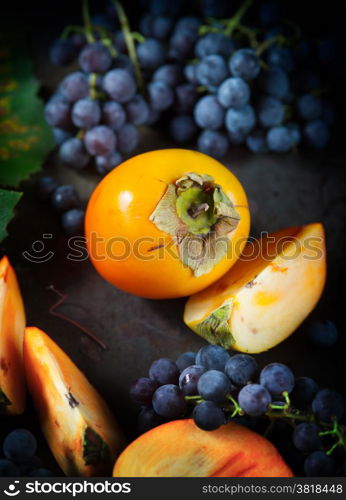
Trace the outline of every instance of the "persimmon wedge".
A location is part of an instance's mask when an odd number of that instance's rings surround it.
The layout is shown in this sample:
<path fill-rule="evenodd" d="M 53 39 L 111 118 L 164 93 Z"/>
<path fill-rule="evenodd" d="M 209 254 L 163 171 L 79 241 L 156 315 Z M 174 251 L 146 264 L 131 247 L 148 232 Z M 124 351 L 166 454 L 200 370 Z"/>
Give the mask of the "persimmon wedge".
<path fill-rule="evenodd" d="M 105 476 L 110 474 L 115 459 L 125 445 L 124 437 L 117 423 L 105 403 L 83 374 L 63 351 L 47 334 L 35 327 L 29 327 L 25 329 L 24 346 L 24 365 L 29 388 L 39 415 L 43 432 L 54 456 L 61 468 L 67 476 Z"/>
<path fill-rule="evenodd" d="M 312 310 L 320 297 L 325 283 L 326 275 L 326 259 L 324 230 L 321 224 L 313 223 L 305 226 L 289 228 L 264 236 L 259 240 L 253 241 L 246 246 L 242 256 L 231 270 L 218 281 L 203 291 L 189 298 L 185 307 L 184 321 L 190 328 L 210 342 L 243 352 L 258 353 L 267 350 L 283 341 L 293 332 Z"/>
<path fill-rule="evenodd" d="M 119 457 L 114 466 L 113 477 L 293 477 L 292 472 L 273 445 L 263 437 L 244 427 L 231 422 L 213 431 L 204 431 L 198 428 L 190 418 L 171 422 L 161 425 L 143 434 L 128 446 Z"/>
<path fill-rule="evenodd" d="M 8 259 L 5 255 L 0 262 L 0 414 L 3 413 L 13 415 L 21 414 L 24 410 L 25 406 L 25 383 L 23 365 L 23 340 L 26 318 L 22 298 L 15 272 L 11 266 Z"/>
<path fill-rule="evenodd" d="M 133 294 L 150 298 L 170 298 L 190 295 L 204 288 L 222 276 L 235 262 L 243 249 L 248 235 L 250 220 L 247 198 L 239 181 L 227 168 L 213 158 L 195 151 L 180 149 L 167 149 L 141 154 L 129 159 L 110 172 L 98 185 L 90 198 L 86 213 L 85 230 L 90 259 L 100 275 L 117 287 Z"/>

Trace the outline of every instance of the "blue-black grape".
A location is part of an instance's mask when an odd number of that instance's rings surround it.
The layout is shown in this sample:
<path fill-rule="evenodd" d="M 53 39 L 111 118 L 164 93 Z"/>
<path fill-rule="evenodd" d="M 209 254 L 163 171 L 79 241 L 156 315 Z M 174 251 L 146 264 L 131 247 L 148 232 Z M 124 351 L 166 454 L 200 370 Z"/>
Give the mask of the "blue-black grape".
<path fill-rule="evenodd" d="M 57 127 L 67 129 L 72 126 L 70 111 L 70 103 L 61 96 L 56 95 L 52 97 L 45 105 L 45 118 L 48 124 L 53 127 Z"/>
<path fill-rule="evenodd" d="M 316 149 L 323 149 L 328 143 L 330 139 L 330 131 L 328 126 L 325 121 L 321 120 L 322 119 L 317 119 L 306 124 L 303 131 L 306 142 L 311 146 Z"/>
<path fill-rule="evenodd" d="M 156 390 L 159 386 L 158 382 L 150 378 L 144 377 L 140 377 L 142 378 L 137 379 L 131 387 L 129 392 L 130 396 L 137 404 L 149 406 L 151 405 L 153 395 Z"/>
<path fill-rule="evenodd" d="M 185 352 L 183 353 L 177 358 L 176 363 L 177 366 L 181 373 L 185 368 L 195 364 L 196 357 L 196 353 L 189 351 L 190 352 Z"/>
<path fill-rule="evenodd" d="M 153 81 L 148 84 L 148 91 L 150 103 L 152 109 L 158 111 L 162 111 L 167 109 L 173 104 L 174 100 L 174 93 L 172 88 L 166 83 L 160 80 L 156 80 L 158 81 Z"/>
<path fill-rule="evenodd" d="M 138 126 L 146 123 L 149 117 L 150 109 L 148 104 L 146 100 L 140 95 L 136 95 L 133 99 L 126 104 L 126 109 L 128 121 L 133 124 Z"/>
<path fill-rule="evenodd" d="M 89 128 L 94 126 L 98 124 L 101 118 L 101 110 L 98 102 L 92 99 L 88 98 L 84 98 L 75 102 L 72 108 L 72 120 L 74 125 L 79 128 Z"/>
<path fill-rule="evenodd" d="M 288 72 L 292 72 L 294 70 L 295 64 L 294 58 L 292 50 L 288 47 L 271 46 L 267 53 L 267 63 L 271 66 L 276 66 L 281 67 L 284 71 Z"/>
<path fill-rule="evenodd" d="M 259 101 L 257 108 L 258 120 L 262 127 L 268 128 L 276 126 L 281 124 L 284 118 L 285 114 L 285 108 L 281 101 L 275 97 L 269 96 L 263 96 Z"/>
<path fill-rule="evenodd" d="M 137 46 L 137 54 L 139 62 L 142 68 L 152 70 L 157 68 L 162 65 L 165 59 L 165 49 L 163 45 L 160 41 L 153 38 L 148 38 Z"/>
<path fill-rule="evenodd" d="M 153 396 L 152 402 L 153 408 L 157 414 L 163 417 L 171 419 L 178 418 L 182 416 L 186 410 L 186 404 L 183 392 L 181 390 L 177 385 L 170 384 L 166 384 L 159 387 L 155 392 Z"/>
<path fill-rule="evenodd" d="M 217 131 L 213 130 L 205 130 L 198 136 L 197 145 L 199 151 L 203 153 L 211 156 L 218 159 L 222 158 L 226 155 L 229 146 L 229 142 L 227 136 L 222 132 Z"/>
<path fill-rule="evenodd" d="M 308 327 L 308 337 L 311 342 L 316 345 L 324 347 L 333 345 L 337 342 L 339 334 L 336 326 L 333 322 L 329 320 L 323 321 L 318 321 L 311 323 Z"/>
<path fill-rule="evenodd" d="M 266 132 L 262 129 L 255 129 L 247 136 L 246 137 L 246 144 L 249 150 L 255 153 L 264 153 L 268 151 L 268 146 L 266 136 Z"/>
<path fill-rule="evenodd" d="M 152 363 L 149 370 L 149 377 L 154 380 L 160 385 L 171 384 L 177 384 L 179 379 L 180 372 L 176 364 L 171 360 L 167 358 L 160 358 Z"/>
<path fill-rule="evenodd" d="M 77 208 L 73 208 L 68 210 L 62 214 L 61 219 L 61 223 L 64 230 L 67 235 L 72 236 L 80 235 L 84 234 L 84 222 L 85 214 L 84 210 Z"/>
<path fill-rule="evenodd" d="M 197 65 L 195 64 L 187 64 L 184 68 L 184 75 L 187 81 L 192 84 L 194 85 L 198 85 L 198 82 L 196 74 L 196 69 Z"/>
<path fill-rule="evenodd" d="M 290 87 L 289 83 L 289 79 L 286 72 L 279 67 L 271 67 L 270 69 L 262 71 L 262 72 L 259 78 L 259 85 L 262 91 L 279 99 L 284 98 L 288 93 Z"/>
<path fill-rule="evenodd" d="M 248 134 L 238 131 L 228 131 L 228 137 L 231 144 L 236 145 L 240 145 L 245 143 L 248 136 L 246 135 Z"/>
<path fill-rule="evenodd" d="M 193 84 L 188 83 L 184 83 L 179 85 L 175 88 L 175 99 L 174 110 L 178 113 L 184 114 L 192 112 L 198 98 L 198 94 L 196 88 Z"/>
<path fill-rule="evenodd" d="M 88 77 L 84 73 L 80 72 L 75 72 L 66 76 L 62 81 L 59 88 L 61 93 L 65 99 L 71 102 L 74 102 L 80 99 L 87 97 L 89 93 L 89 86 L 90 88 Z"/>
<path fill-rule="evenodd" d="M 136 83 L 133 76 L 130 72 L 126 70 L 121 68 L 117 68 L 110 71 L 106 73 L 103 79 L 102 84 L 104 91 L 113 99 L 121 103 L 125 103 L 131 100 L 135 96 L 136 92 Z"/>
<path fill-rule="evenodd" d="M 308 455 L 304 462 L 304 471 L 306 476 L 311 477 L 324 477 L 333 476 L 336 471 L 336 465 L 335 461 L 332 457 L 325 454 L 325 452 L 318 450 L 320 451 L 315 451 Z"/>
<path fill-rule="evenodd" d="M 153 428 L 154 428 L 162 424 L 166 421 L 164 418 L 156 413 L 153 408 L 149 407 L 143 407 L 140 412 L 138 416 L 137 423 L 137 428 L 139 433 L 141 434 L 146 432 Z"/>
<path fill-rule="evenodd" d="M 312 402 L 312 410 L 316 418 L 320 421 L 324 422 L 328 422 L 335 418 L 341 420 L 346 414 L 346 400 L 341 394 L 334 390 L 328 389 L 322 389 L 317 393 Z"/>
<path fill-rule="evenodd" d="M 64 66 L 72 62 L 76 55 L 76 48 L 71 40 L 72 39 L 56 39 L 53 44 L 50 50 L 50 58 L 52 63 L 60 66 Z"/>
<path fill-rule="evenodd" d="M 198 388 L 198 392 L 203 399 L 212 401 L 216 403 L 221 403 L 226 400 L 226 395 L 230 393 L 233 388 L 230 381 L 223 371 L 215 370 L 208 370 L 199 378 L 197 386 Z"/>
<path fill-rule="evenodd" d="M 122 157 L 120 153 L 116 151 L 115 151 L 110 154 L 111 155 L 103 156 L 97 156 L 95 157 L 95 161 L 96 171 L 101 175 L 105 175 L 115 168 L 118 165 L 123 161 Z"/>
<path fill-rule="evenodd" d="M 102 73 L 108 70 L 112 63 L 112 57 L 109 50 L 105 45 L 100 42 L 95 42 L 85 46 L 80 52 L 78 61 L 81 68 L 84 72 L 89 73 Z"/>
<path fill-rule="evenodd" d="M 122 153 L 127 154 L 135 150 L 138 145 L 139 141 L 138 131 L 136 127 L 130 123 L 125 123 L 124 126 L 119 129 L 117 133 L 117 146 L 121 154 Z"/>
<path fill-rule="evenodd" d="M 309 408 L 315 396 L 319 390 L 318 384 L 312 379 L 308 377 L 298 377 L 295 381 L 294 388 L 290 396 L 291 400 L 293 404 L 296 408 L 304 410 Z"/>
<path fill-rule="evenodd" d="M 259 416 L 265 413 L 268 409 L 271 402 L 271 396 L 267 389 L 263 386 L 259 384 L 248 384 L 241 389 L 238 395 L 238 402 L 240 406 L 245 412 L 247 414 L 251 416 Z"/>
<path fill-rule="evenodd" d="M 59 150 L 59 156 L 62 162 L 67 164 L 72 167 L 76 169 L 82 169 L 88 164 L 89 160 L 89 156 L 86 151 L 82 141 L 79 139 L 74 137 L 69 139 L 62 143 Z"/>
<path fill-rule="evenodd" d="M 63 212 L 72 208 L 79 207 L 80 203 L 80 199 L 73 185 L 66 185 L 59 186 L 52 192 L 51 197 L 51 203 L 54 209 L 58 212 Z"/>
<path fill-rule="evenodd" d="M 179 386 L 185 395 L 189 395 L 189 396 L 198 394 L 197 384 L 200 378 L 206 371 L 204 367 L 200 365 L 191 365 L 184 369 L 181 373 L 179 377 Z"/>
<path fill-rule="evenodd" d="M 216 90 L 219 85 L 223 82 L 228 75 L 228 71 L 227 66 L 223 57 L 217 54 L 213 54 L 203 58 L 197 65 L 196 70 L 196 77 L 199 83 L 205 86 L 210 90 Z"/>
<path fill-rule="evenodd" d="M 221 33 L 214 32 L 216 33 L 209 33 L 205 35 L 198 39 L 194 48 L 196 57 L 199 58 L 203 58 L 209 55 L 218 54 L 222 56 L 229 57 L 233 51 L 235 46 L 233 41 L 228 37 Z"/>
<path fill-rule="evenodd" d="M 270 392 L 272 396 L 277 397 L 282 396 L 283 392 L 289 393 L 293 390 L 294 384 L 294 376 L 291 370 L 285 365 L 281 363 L 270 363 L 261 370 L 259 381 L 260 379 L 260 384 L 264 386 Z"/>
<path fill-rule="evenodd" d="M 297 111 L 300 118 L 306 121 L 310 121 L 315 120 L 320 117 L 322 111 L 322 107 L 320 99 L 311 94 L 305 94 L 300 96 L 297 102 Z"/>
<path fill-rule="evenodd" d="M 257 77 L 260 71 L 260 66 L 259 59 L 254 50 L 249 48 L 242 48 L 234 52 L 229 61 L 229 66 L 231 73 L 233 76 L 242 78 L 246 80 L 251 80 Z"/>
<path fill-rule="evenodd" d="M 125 124 L 126 120 L 126 113 L 124 107 L 119 103 L 115 101 L 108 101 L 104 103 L 102 110 L 102 119 L 103 123 L 107 125 L 113 129 L 113 130 L 117 131 Z"/>
<path fill-rule="evenodd" d="M 295 122 L 287 122 L 286 121 L 285 126 L 290 132 L 292 140 L 294 146 L 300 143 L 301 139 L 301 130 L 299 124 Z"/>
<path fill-rule="evenodd" d="M 317 425 L 313 423 L 308 423 L 304 422 L 297 425 L 294 430 L 292 435 L 292 439 L 294 444 L 297 449 L 303 452 L 309 452 L 322 449 L 322 440 L 318 433 L 321 432 L 321 428 Z"/>
<path fill-rule="evenodd" d="M 232 77 L 223 81 L 219 87 L 217 91 L 217 96 L 220 103 L 226 108 L 232 107 L 233 108 L 240 108 L 244 106 L 249 101 L 250 95 L 250 88 L 246 81 L 238 77 Z"/>
<path fill-rule="evenodd" d="M 267 137 L 267 143 L 270 151 L 277 152 L 281 153 L 290 151 L 294 145 L 294 137 L 288 127 L 282 126 L 276 126 L 268 130 Z"/>
<path fill-rule="evenodd" d="M 57 127 L 53 127 L 52 129 L 54 140 L 56 145 L 60 145 L 65 141 L 73 137 L 73 135 L 71 131 L 65 130 Z"/>
<path fill-rule="evenodd" d="M 0 458 L 0 477 L 18 477 L 20 476 L 20 472 L 18 468 L 14 463 L 9 460 Z"/>
<path fill-rule="evenodd" d="M 205 401 L 200 403 L 194 408 L 193 413 L 193 418 L 196 425 L 200 428 L 204 430 L 209 431 L 214 430 L 218 428 L 222 425 L 226 423 L 226 418 L 224 413 L 222 409 L 217 406 L 214 402 L 210 401 Z"/>
<path fill-rule="evenodd" d="M 57 182 L 52 177 L 48 176 L 42 176 L 38 181 L 38 194 L 41 199 L 45 201 L 49 200 L 51 195 L 53 192 L 58 186 Z"/>
<path fill-rule="evenodd" d="M 183 82 L 181 66 L 178 64 L 172 63 L 168 63 L 170 64 L 165 64 L 157 68 L 152 77 L 154 81 L 160 80 L 173 87 Z"/>
<path fill-rule="evenodd" d="M 190 115 L 180 115 L 173 118 L 172 119 L 169 124 L 169 131 L 172 138 L 175 142 L 180 143 L 186 143 L 191 142 L 194 137 L 196 136 L 197 132 L 197 128 L 193 119 Z"/>
<path fill-rule="evenodd" d="M 199 349 L 196 355 L 196 364 L 204 366 L 208 370 L 216 370 L 223 371 L 227 362 L 230 358 L 230 356 L 226 349 L 220 346 L 216 345 L 208 345 Z"/>
<path fill-rule="evenodd" d="M 197 125 L 203 128 L 214 130 L 221 128 L 223 124 L 225 115 L 225 110 L 221 105 L 216 97 L 212 95 L 207 95 L 198 100 L 195 106 L 194 111 L 194 117 Z"/>
<path fill-rule="evenodd" d="M 253 381 L 256 374 L 258 370 L 258 366 L 255 358 L 249 355 L 245 354 L 237 354 L 230 357 L 226 364 L 224 369 L 226 374 L 234 385 L 240 386 L 245 385 L 251 381 Z"/>
<path fill-rule="evenodd" d="M 112 129 L 107 126 L 103 125 L 99 125 L 88 130 L 85 135 L 84 140 L 85 146 L 88 152 L 93 156 L 98 155 L 108 155 L 112 153 L 115 149 L 117 144 L 117 139 L 115 134 Z"/>
<path fill-rule="evenodd" d="M 29 458 L 35 455 L 37 447 L 37 442 L 35 436 L 29 431 L 25 429 L 16 429 L 8 434 L 4 440 L 3 445 L 3 452 L 6 458 L 14 461 L 18 461 Z"/>
<path fill-rule="evenodd" d="M 166 40 L 169 36 L 172 30 L 173 26 L 173 21 L 174 20 L 169 17 L 165 16 L 156 16 L 152 19 L 151 28 L 151 35 L 155 38 L 161 40 Z"/>
<path fill-rule="evenodd" d="M 254 128 L 256 121 L 255 113 L 251 105 L 247 104 L 239 109 L 235 109 L 231 108 L 227 111 L 225 119 L 225 125 L 228 131 L 234 133 L 238 133 L 246 135 Z"/>

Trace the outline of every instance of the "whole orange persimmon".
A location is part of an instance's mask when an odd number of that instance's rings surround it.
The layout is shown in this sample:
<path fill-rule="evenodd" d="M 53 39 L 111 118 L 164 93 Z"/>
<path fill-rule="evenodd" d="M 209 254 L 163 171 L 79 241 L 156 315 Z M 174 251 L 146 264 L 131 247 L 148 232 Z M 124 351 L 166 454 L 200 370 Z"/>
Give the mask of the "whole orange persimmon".
<path fill-rule="evenodd" d="M 222 276 L 237 260 L 247 240 L 250 222 L 247 198 L 241 184 L 231 172 L 215 159 L 195 151 L 180 149 L 164 149 L 141 154 L 124 162 L 108 174 L 97 186 L 90 199 L 86 213 L 85 231 L 90 259 L 100 275 L 117 287 L 133 294 L 149 298 L 171 298 L 191 295 L 208 286 Z"/>

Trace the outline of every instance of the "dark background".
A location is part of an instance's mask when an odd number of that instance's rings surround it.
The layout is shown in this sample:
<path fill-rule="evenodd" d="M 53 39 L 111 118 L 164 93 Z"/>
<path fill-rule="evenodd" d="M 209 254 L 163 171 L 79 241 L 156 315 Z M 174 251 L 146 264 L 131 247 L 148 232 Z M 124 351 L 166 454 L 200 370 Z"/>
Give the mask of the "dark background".
<path fill-rule="evenodd" d="M 183 324 L 182 315 L 185 299 L 160 301 L 142 299 L 121 292 L 102 280 L 88 262 L 73 263 L 67 260 L 67 241 L 51 208 L 37 200 L 35 185 L 38 175 L 23 185 L 24 195 L 18 206 L 17 216 L 9 226 L 10 235 L 1 247 L 1 254 L 6 253 L 14 264 L 24 297 L 29 325 L 35 325 L 45 330 L 72 358 L 99 390 L 118 417 L 130 439 L 134 436 L 136 409 L 129 400 L 128 388 L 137 377 L 146 375 L 151 362 L 161 356 L 175 358 L 184 350 L 196 350 L 205 343 Z M 328 279 L 325 291 L 318 306 L 301 328 L 282 344 L 258 356 L 259 362 L 278 361 L 286 363 L 299 375 L 313 376 L 323 386 L 336 388 L 345 394 L 345 305 L 344 290 L 346 279 L 345 252 L 346 180 L 344 142 L 344 69 L 343 16 L 340 2 L 292 2 L 282 2 L 288 17 L 301 25 L 304 35 L 319 39 L 334 34 L 340 42 L 340 68 L 337 54 L 331 72 L 331 91 L 339 111 L 339 122 L 334 128 L 332 144 L 322 152 L 300 151 L 283 155 L 254 155 L 240 147 L 233 147 L 224 162 L 239 178 L 248 194 L 252 211 L 252 234 L 257 235 L 264 230 L 272 231 L 287 226 L 319 221 L 324 223 L 327 235 L 328 261 Z M 41 95 L 47 97 L 70 68 L 57 68 L 48 61 L 49 46 L 67 24 L 80 23 L 80 1 L 60 1 L 43 4 L 35 2 L 7 5 L 3 17 L 10 22 L 24 24 L 27 30 L 37 75 L 42 84 Z M 61 183 L 74 183 L 85 203 L 100 178 L 92 170 L 79 173 L 60 165 L 53 152 L 46 162 L 45 171 Z M 337 322 L 341 337 L 336 346 L 326 349 L 313 347 L 307 339 L 306 326 L 312 319 L 327 319 Z M 66 302 L 59 310 L 89 329 L 107 344 L 108 350 L 102 351 L 73 326 L 48 312 L 57 299 L 53 292 L 46 290 L 50 284 L 68 296 Z M 47 248 L 55 252 L 54 258 L 46 264 L 31 264 L 21 254 L 45 233 L 54 233 L 53 241 L 47 241 Z M 174 147 L 166 134 L 154 129 L 142 129 L 140 146 L 135 153 L 158 148 Z M 6 430 L 21 426 L 40 432 L 31 405 L 24 416 L 0 421 L 0 442 Z M 145 11 L 145 2 L 126 1 L 124 6 L 131 15 L 131 22 L 135 26 L 140 13 Z M 101 10 L 103 2 L 91 2 L 92 13 Z M 198 3 L 185 1 L 185 11 L 193 11 Z M 256 24 L 256 7 L 249 21 Z M 233 11 L 240 2 L 230 2 Z M 45 454 L 43 440 L 40 453 Z"/>

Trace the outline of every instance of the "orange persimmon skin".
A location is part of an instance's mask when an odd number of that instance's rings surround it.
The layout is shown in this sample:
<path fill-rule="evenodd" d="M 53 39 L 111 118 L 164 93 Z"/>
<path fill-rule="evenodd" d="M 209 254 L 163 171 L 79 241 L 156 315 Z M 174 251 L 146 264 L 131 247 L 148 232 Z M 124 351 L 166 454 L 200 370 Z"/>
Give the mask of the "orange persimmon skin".
<path fill-rule="evenodd" d="M 190 295 L 206 287 L 218 279 L 232 266 L 239 256 L 245 244 L 249 231 L 250 219 L 247 199 L 241 184 L 234 175 L 215 159 L 198 152 L 181 149 L 166 149 L 141 154 L 126 161 L 109 173 L 97 186 L 91 197 L 86 211 L 85 230 L 90 259 L 101 276 L 117 287 L 133 294 L 149 298 L 171 298 Z M 228 235 L 230 242 L 228 253 L 210 272 L 196 278 L 190 268 L 184 266 L 178 256 L 178 250 L 171 235 L 160 230 L 150 221 L 150 217 L 168 186 L 189 172 L 210 175 L 234 204 L 240 218 L 237 228 Z"/>

